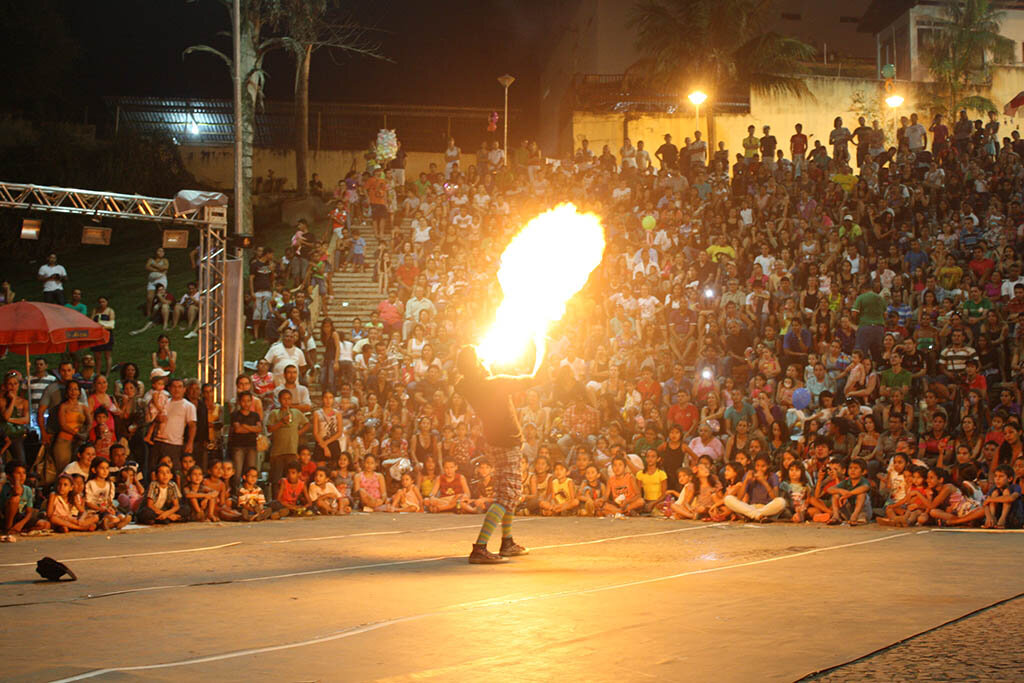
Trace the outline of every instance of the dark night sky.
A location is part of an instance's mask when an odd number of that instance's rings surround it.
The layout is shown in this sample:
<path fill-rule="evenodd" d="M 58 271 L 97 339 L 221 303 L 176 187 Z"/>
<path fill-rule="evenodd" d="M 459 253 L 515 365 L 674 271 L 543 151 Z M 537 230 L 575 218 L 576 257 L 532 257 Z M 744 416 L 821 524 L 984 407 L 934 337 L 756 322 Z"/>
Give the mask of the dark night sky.
<path fill-rule="evenodd" d="M 93 113 L 101 107 L 99 98 L 106 95 L 155 95 L 230 98 L 228 70 L 213 56 L 180 57 L 185 46 L 208 41 L 229 51 L 230 43 L 214 34 L 228 28 L 229 19 L 217 0 L 95 0 L 83 3 L 64 0 L 0 0 L 0 20 L 4 41 L 0 48 L 0 63 L 17 66 L 21 81 L 0 95 L 0 102 L 32 116 L 81 120 L 88 105 Z M 311 75 L 311 100 L 323 101 L 501 107 L 502 89 L 495 77 L 509 71 L 519 79 L 512 89 L 513 105 L 531 117 L 535 108 L 541 57 L 550 41 L 554 15 L 570 0 L 498 0 L 413 2 L 409 0 L 380 0 L 356 4 L 362 19 L 388 31 L 381 34 L 382 50 L 394 64 L 323 51 L 315 55 Z M 267 60 L 267 96 L 274 100 L 291 98 L 292 62 L 281 53 Z"/>

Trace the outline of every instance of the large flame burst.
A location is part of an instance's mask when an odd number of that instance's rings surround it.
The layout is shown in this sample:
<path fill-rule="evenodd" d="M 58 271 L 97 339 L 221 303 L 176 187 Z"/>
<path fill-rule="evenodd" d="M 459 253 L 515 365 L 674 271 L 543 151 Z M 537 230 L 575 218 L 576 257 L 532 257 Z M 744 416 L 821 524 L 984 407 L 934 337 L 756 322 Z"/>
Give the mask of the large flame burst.
<path fill-rule="evenodd" d="M 567 301 L 585 285 L 590 274 L 601 262 L 605 247 L 604 231 L 598 217 L 591 213 L 579 214 L 573 204 L 563 204 L 532 219 L 509 243 L 502 255 L 498 276 L 504 297 L 496 313 L 495 320 L 477 347 L 478 356 L 488 368 L 511 365 L 523 359 L 532 341 L 536 344 L 536 368 L 544 352 L 544 342 L 550 326 L 563 317 Z"/>

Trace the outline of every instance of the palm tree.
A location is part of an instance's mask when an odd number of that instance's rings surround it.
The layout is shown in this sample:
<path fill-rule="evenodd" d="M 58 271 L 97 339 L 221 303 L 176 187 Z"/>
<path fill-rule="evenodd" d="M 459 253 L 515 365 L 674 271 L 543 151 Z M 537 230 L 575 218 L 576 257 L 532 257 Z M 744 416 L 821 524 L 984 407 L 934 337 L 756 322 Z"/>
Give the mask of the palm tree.
<path fill-rule="evenodd" d="M 1005 11 L 997 10 L 991 0 L 944 0 L 941 17 L 933 22 L 935 30 L 922 47 L 924 60 L 938 84 L 938 103 L 951 117 L 957 110 L 967 108 L 984 111 L 995 109 L 994 103 L 982 96 L 965 94 L 975 87 L 988 81 L 990 77 L 990 63 L 1005 63 L 1014 61 L 1015 41 L 1000 35 L 1000 26 L 1006 15 Z"/>
<path fill-rule="evenodd" d="M 805 70 L 801 63 L 813 57 L 815 48 L 799 40 L 762 30 L 773 4 L 772 0 L 641 0 L 633 6 L 631 24 L 636 29 L 638 49 L 650 58 L 652 82 L 674 91 L 683 92 L 696 87 L 710 91 L 712 97 L 737 90 L 811 97 L 805 81 L 797 75 Z M 707 108 L 709 132 L 713 121 L 712 106 Z"/>

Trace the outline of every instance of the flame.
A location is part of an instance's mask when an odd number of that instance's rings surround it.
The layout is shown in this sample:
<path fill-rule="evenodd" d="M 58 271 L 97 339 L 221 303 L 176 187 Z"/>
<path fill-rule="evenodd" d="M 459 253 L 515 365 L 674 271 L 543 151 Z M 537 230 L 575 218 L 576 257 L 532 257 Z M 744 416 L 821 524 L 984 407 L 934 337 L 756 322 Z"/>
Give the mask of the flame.
<path fill-rule="evenodd" d="M 549 327 L 563 317 L 567 301 L 585 285 L 590 274 L 601 262 L 605 247 L 604 231 L 598 216 L 591 213 L 579 214 L 573 204 L 563 204 L 532 219 L 509 243 L 502 255 L 498 276 L 504 297 L 496 312 L 495 320 L 477 347 L 478 356 L 487 367 L 512 365 L 524 357 L 532 341 L 536 347 L 535 370 L 543 356 L 545 340 Z"/>

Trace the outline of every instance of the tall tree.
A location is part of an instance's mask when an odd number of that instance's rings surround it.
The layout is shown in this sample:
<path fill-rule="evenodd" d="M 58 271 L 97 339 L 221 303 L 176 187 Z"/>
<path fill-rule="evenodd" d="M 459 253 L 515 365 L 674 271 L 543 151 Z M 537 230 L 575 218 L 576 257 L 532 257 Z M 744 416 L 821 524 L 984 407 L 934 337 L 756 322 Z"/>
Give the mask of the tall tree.
<path fill-rule="evenodd" d="M 296 119 L 295 156 L 296 166 L 296 184 L 299 194 L 304 196 L 308 191 L 309 105 L 309 76 L 311 59 L 314 52 L 323 48 L 375 59 L 385 59 L 381 52 L 379 43 L 373 39 L 373 29 L 361 25 L 344 7 L 342 0 L 284 0 L 284 11 L 280 14 L 284 44 L 295 62 L 294 95 Z"/>
<path fill-rule="evenodd" d="M 995 109 L 995 105 L 987 98 L 970 92 L 990 80 L 991 64 L 1013 62 L 1015 53 L 1015 42 L 1000 34 L 1000 27 L 1006 16 L 1006 12 L 996 9 L 992 0 L 944 0 L 940 17 L 933 21 L 934 30 L 921 48 L 924 60 L 935 79 L 938 87 L 936 108 L 945 110 L 952 117 L 957 110 L 965 108 L 983 111 Z"/>
<path fill-rule="evenodd" d="M 649 58 L 651 79 L 654 84 L 684 95 L 690 89 L 699 88 L 709 92 L 711 99 L 706 109 L 710 138 L 713 122 L 713 105 L 715 98 L 738 90 L 811 96 L 806 84 L 797 74 L 805 70 L 801 62 L 811 59 L 816 51 L 813 47 L 796 39 L 765 31 L 766 19 L 774 6 L 772 0 L 640 0 L 632 9 L 631 25 L 636 29 L 638 48 Z"/>
<path fill-rule="evenodd" d="M 280 19 L 284 0 L 241 0 L 240 35 L 240 68 L 243 91 L 241 111 L 235 113 L 241 117 L 242 139 L 242 170 L 243 182 L 235 199 L 235 209 L 239 216 L 239 223 L 243 232 L 251 234 L 253 227 L 252 200 L 253 168 L 253 147 L 255 131 L 255 119 L 257 107 L 262 103 L 265 74 L 262 67 L 265 56 L 273 50 L 284 47 L 283 39 L 277 36 L 267 37 L 263 34 L 270 31 Z M 234 62 L 227 54 L 233 51 L 229 48 L 226 52 L 209 45 L 193 45 L 184 51 L 183 56 L 194 54 L 211 54 L 223 61 L 233 76 Z M 230 27 L 232 11 L 232 0 L 217 0 L 226 9 Z M 217 36 L 231 38 L 231 32 L 221 32 Z"/>

